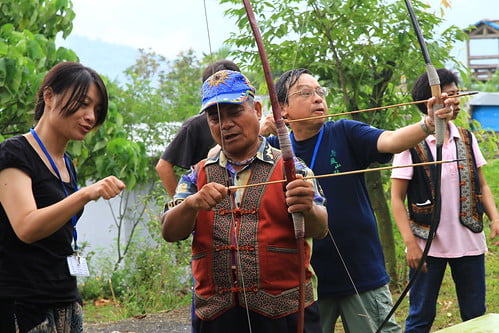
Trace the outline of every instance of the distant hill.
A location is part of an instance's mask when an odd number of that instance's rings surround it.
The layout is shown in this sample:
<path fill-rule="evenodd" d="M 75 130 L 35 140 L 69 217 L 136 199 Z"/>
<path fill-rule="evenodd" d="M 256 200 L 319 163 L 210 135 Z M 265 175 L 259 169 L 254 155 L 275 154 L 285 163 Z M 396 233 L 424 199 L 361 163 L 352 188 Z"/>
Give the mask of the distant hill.
<path fill-rule="evenodd" d="M 108 43 L 101 40 L 95 40 L 85 37 L 77 35 L 71 35 L 65 40 L 59 37 L 56 41 L 56 45 L 72 49 L 78 55 L 81 63 L 94 69 L 100 74 L 107 76 L 111 80 L 116 79 L 121 82 L 126 81 L 123 73 L 126 69 L 135 63 L 136 58 L 139 54 L 138 50 L 130 46 Z"/>

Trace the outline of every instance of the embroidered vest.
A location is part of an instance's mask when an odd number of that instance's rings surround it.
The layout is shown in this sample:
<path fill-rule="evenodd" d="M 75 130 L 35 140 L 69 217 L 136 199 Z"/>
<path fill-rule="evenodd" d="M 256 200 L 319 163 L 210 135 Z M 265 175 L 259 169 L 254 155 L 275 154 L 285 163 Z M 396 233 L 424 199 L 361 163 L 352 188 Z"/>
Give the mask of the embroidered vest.
<path fill-rule="evenodd" d="M 481 200 L 480 184 L 474 155 L 472 145 L 472 137 L 470 132 L 464 128 L 458 127 L 461 139 L 455 138 L 458 173 L 460 178 L 459 186 L 460 192 L 460 222 L 472 231 L 476 233 L 483 231 L 483 208 Z M 412 231 L 414 235 L 423 239 L 428 239 L 434 203 L 435 164 L 427 166 L 415 167 L 412 181 L 409 182 L 408 191 L 408 205 L 410 224 Z M 433 158 L 427 143 L 423 141 L 415 147 L 410 149 L 413 163 L 433 161 Z"/>
<path fill-rule="evenodd" d="M 305 306 L 310 305 L 313 301 L 312 273 L 309 268 L 311 249 L 305 240 L 305 267 L 298 267 L 298 253 L 291 216 L 287 213 L 282 183 L 269 185 L 246 188 L 239 208 L 235 209 L 228 196 L 211 211 L 201 211 L 197 218 L 192 248 L 192 269 L 195 280 L 195 306 L 197 316 L 205 320 L 213 319 L 232 307 L 239 305 L 271 318 L 282 317 L 298 311 L 299 287 L 299 269 L 306 269 Z M 274 150 L 274 165 L 256 159 L 251 166 L 248 184 L 283 179 L 283 164 L 279 151 Z M 227 171 L 217 163 L 205 165 L 203 161 L 199 168 L 198 181 L 198 189 L 208 182 L 226 183 Z"/>

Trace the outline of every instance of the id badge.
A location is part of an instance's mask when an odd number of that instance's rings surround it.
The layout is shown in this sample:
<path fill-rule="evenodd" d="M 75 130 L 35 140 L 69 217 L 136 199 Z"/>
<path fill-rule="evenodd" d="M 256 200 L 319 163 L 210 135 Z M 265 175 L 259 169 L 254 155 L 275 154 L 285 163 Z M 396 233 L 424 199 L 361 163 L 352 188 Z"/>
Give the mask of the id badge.
<path fill-rule="evenodd" d="M 72 255 L 67 257 L 67 261 L 70 274 L 73 276 L 89 276 L 89 272 L 86 260 L 83 256 L 82 258 L 78 253 L 76 253 Z"/>

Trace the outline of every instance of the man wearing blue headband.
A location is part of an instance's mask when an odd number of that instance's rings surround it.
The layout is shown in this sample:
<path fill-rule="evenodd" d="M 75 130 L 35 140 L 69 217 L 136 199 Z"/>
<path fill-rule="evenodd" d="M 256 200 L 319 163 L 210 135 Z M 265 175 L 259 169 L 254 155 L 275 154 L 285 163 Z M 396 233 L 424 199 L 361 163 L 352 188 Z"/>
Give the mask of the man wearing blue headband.
<path fill-rule="evenodd" d="M 284 332 L 296 331 L 299 293 L 299 273 L 302 269 L 306 271 L 305 331 L 320 333 L 321 329 L 313 284 L 315 276 L 310 266 L 310 238 L 323 238 L 326 234 L 327 215 L 323 198 L 315 181 L 302 179 L 313 174 L 304 164 L 296 161 L 297 179 L 284 186 L 278 183 L 242 188 L 240 186 L 284 179 L 283 164 L 280 151 L 269 146 L 265 138 L 259 136 L 259 119 L 261 115 L 261 104 L 254 100 L 255 89 L 243 74 L 226 70 L 215 73 L 204 82 L 201 112 L 206 114 L 212 136 L 221 149 L 217 154 L 200 162 L 181 178 L 173 199 L 167 206 L 162 218 L 162 237 L 169 242 L 187 239 L 193 231 L 192 248 L 192 268 L 195 281 L 195 313 L 194 326 L 197 333 L 216 332 Z M 306 258 L 304 267 L 299 267 L 298 253 L 290 213 L 301 212 L 305 219 L 305 239 Z M 240 187 L 229 191 L 228 186 Z"/>

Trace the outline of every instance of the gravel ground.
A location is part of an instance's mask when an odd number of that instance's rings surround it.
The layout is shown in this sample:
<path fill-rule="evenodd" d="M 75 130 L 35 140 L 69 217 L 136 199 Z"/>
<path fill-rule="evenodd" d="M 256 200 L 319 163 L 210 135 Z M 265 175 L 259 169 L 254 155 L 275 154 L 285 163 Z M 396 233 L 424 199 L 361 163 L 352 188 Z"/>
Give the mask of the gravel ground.
<path fill-rule="evenodd" d="M 84 332 L 87 333 L 182 333 L 191 332 L 190 319 L 190 306 L 177 309 L 171 311 L 152 314 L 148 314 L 140 319 L 134 318 L 112 322 L 98 323 L 84 323 Z"/>

